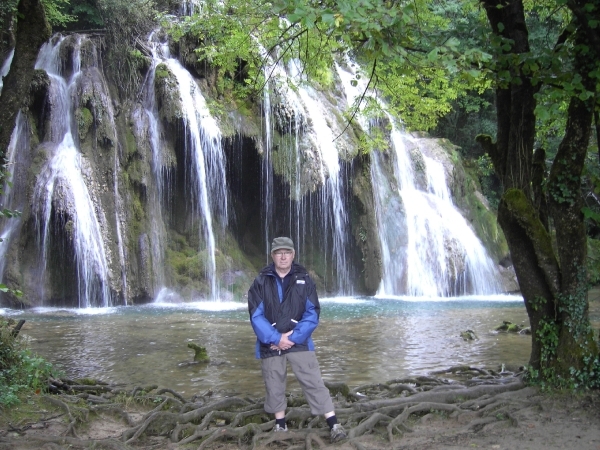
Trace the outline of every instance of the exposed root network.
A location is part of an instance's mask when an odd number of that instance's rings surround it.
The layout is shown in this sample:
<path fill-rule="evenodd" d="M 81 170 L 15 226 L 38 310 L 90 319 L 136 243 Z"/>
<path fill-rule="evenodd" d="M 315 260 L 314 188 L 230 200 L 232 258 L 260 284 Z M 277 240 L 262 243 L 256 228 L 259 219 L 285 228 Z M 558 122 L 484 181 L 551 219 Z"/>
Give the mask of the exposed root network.
<path fill-rule="evenodd" d="M 303 449 L 326 448 L 329 444 L 329 431 L 323 418 L 312 416 L 303 398 L 290 398 L 287 414 L 289 433 L 271 433 L 275 421 L 263 411 L 263 400 L 246 397 L 221 397 L 211 392 L 188 399 L 170 389 L 160 389 L 156 386 L 138 387 L 128 390 L 90 380 L 85 384 L 64 380 L 51 380 L 51 393 L 43 397 L 54 411 L 54 415 L 26 425 L 11 424 L 7 430 L 0 430 L 0 449 L 48 448 L 55 449 L 102 448 L 120 450 L 140 448 L 226 448 L 261 449 L 272 448 Z M 436 373 L 436 377 L 397 378 L 384 383 L 366 385 L 350 389 L 341 383 L 328 385 L 335 403 L 338 420 L 348 431 L 348 440 L 332 446 L 362 449 L 374 448 L 360 439 L 367 434 L 378 435 L 382 449 L 398 442 L 411 431 L 414 423 L 425 423 L 433 417 L 441 415 L 461 424 L 454 433 L 475 433 L 497 426 L 518 426 L 518 410 L 535 407 L 535 389 L 524 385 L 519 374 L 505 372 L 501 374 L 473 367 L 455 367 Z M 121 429 L 112 428 L 120 434 L 101 438 L 87 438 L 92 422 L 109 416 Z M 453 376 L 453 381 L 441 376 Z"/>

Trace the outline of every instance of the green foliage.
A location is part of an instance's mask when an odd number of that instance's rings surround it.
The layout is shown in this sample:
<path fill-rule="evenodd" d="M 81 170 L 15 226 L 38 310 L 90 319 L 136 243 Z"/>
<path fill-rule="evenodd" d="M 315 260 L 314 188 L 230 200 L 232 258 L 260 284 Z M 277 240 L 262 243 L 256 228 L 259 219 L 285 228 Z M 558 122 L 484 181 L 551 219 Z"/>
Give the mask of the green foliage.
<path fill-rule="evenodd" d="M 70 23 L 76 21 L 76 17 L 73 15 L 67 12 L 70 5 L 70 0 L 40 0 L 43 6 L 46 14 L 46 18 L 52 27 L 66 27 Z"/>
<path fill-rule="evenodd" d="M 101 15 L 96 5 L 96 0 L 70 0 L 69 8 L 67 10 L 69 14 L 75 18 L 75 20 L 67 25 L 69 29 L 78 30 L 83 30 L 99 28 L 103 28 L 105 25 Z"/>
<path fill-rule="evenodd" d="M 557 323 L 553 321 L 542 319 L 539 323 L 534 338 L 541 344 L 541 352 L 540 369 L 536 370 L 530 366 L 527 367 L 524 378 L 528 383 L 539 385 L 543 390 L 558 385 L 559 381 L 556 376 L 554 366 L 551 364 L 556 355 L 559 341 L 559 327 Z"/>
<path fill-rule="evenodd" d="M 11 333 L 12 329 L 8 321 L 0 317 L 0 408 L 5 408 L 19 403 L 18 393 L 30 391 L 38 393 L 46 389 L 48 377 L 56 375 L 52 365 L 26 348 L 24 341 L 18 337 L 14 337 Z"/>
<path fill-rule="evenodd" d="M 77 16 L 74 12 L 71 6 L 71 0 L 41 0 L 46 16 L 46 18 L 52 27 L 65 28 L 71 23 L 77 21 Z M 1 3 L 0 8 L 0 23 L 4 23 L 6 27 L 6 20 L 10 20 L 16 12 L 18 0 L 6 0 Z"/>
<path fill-rule="evenodd" d="M 585 221 L 588 237 L 595 239 L 600 239 L 600 166 L 598 163 L 598 147 L 596 143 L 589 148 L 582 178 L 582 194 L 585 206 L 582 209 Z M 594 272 L 599 274 L 597 278 L 600 282 L 600 265 L 599 270 Z"/>
<path fill-rule="evenodd" d="M 11 43 L 10 40 L 10 31 L 13 19 L 16 12 L 17 0 L 6 0 L 0 2 L 0 58 L 6 57 L 6 53 L 10 48 Z M 3 59 L 0 64 L 4 62 Z"/>
<path fill-rule="evenodd" d="M 580 194 L 579 189 L 575 191 L 572 186 L 579 186 L 580 182 L 579 177 L 565 173 L 559 173 L 556 177 L 557 182 L 552 184 L 552 188 L 548 189 L 548 193 L 556 202 L 571 205 L 575 203 Z"/>
<path fill-rule="evenodd" d="M 595 239 L 588 237 L 587 243 L 588 247 L 587 270 L 589 283 L 593 286 L 600 284 L 600 240 Z"/>
<path fill-rule="evenodd" d="M 9 178 L 9 174 L 6 169 L 7 167 L 6 163 L 0 167 L 0 198 L 2 198 L 4 194 L 5 190 L 5 186 L 11 188 L 12 188 L 12 184 Z M 0 219 L 4 218 L 9 219 L 20 217 L 21 212 L 17 210 L 11 210 L 0 206 Z M 22 292 L 16 289 L 12 289 L 8 287 L 4 284 L 0 282 L 0 292 L 7 293 L 11 294 L 17 297 L 22 297 Z M 0 238 L 0 246 L 3 241 L 4 239 Z"/>
<path fill-rule="evenodd" d="M 200 10 L 191 16 L 178 20 L 170 15 L 162 15 L 162 22 L 175 40 L 193 38 L 197 40 L 196 51 L 197 59 L 219 69 L 220 77 L 219 93 L 232 92 L 239 97 L 258 94 L 271 74 L 262 70 L 269 67 L 268 59 L 289 64 L 294 61 L 299 70 L 297 84 L 306 80 L 325 88 L 333 82 L 333 62 L 341 55 L 350 53 L 367 68 L 369 74 L 359 74 L 370 80 L 370 89 L 377 88 L 380 97 L 387 99 L 391 111 L 402 118 L 405 127 L 422 130 L 431 129 L 441 117 L 451 110 L 453 102 L 468 89 L 482 90 L 488 86 L 481 76 L 481 65 L 491 57 L 475 48 L 463 51 L 459 41 L 446 35 L 456 25 L 438 10 L 443 7 L 424 0 L 398 5 L 349 0 L 323 2 L 279 0 L 273 4 L 260 0 L 246 1 L 238 0 L 212 1 L 203 2 Z M 450 2 L 456 17 L 462 17 L 466 10 L 474 20 L 482 20 L 481 13 L 471 5 L 463 6 L 458 2 Z"/>
<path fill-rule="evenodd" d="M 594 334 L 587 316 L 588 310 L 587 293 L 590 286 L 587 277 L 587 272 L 585 268 L 579 268 L 577 272 L 578 286 L 574 293 L 567 295 L 559 295 L 557 299 L 557 318 L 564 320 L 562 331 L 558 321 L 550 318 L 540 320 L 535 338 L 541 348 L 540 370 L 528 368 L 526 378 L 530 383 L 539 385 L 545 389 L 553 388 L 566 389 L 588 389 L 600 387 L 600 358 L 596 352 L 598 342 L 593 342 Z M 577 344 L 577 348 L 570 348 L 569 352 L 581 354 L 581 363 L 579 367 L 571 367 L 567 370 L 570 376 L 558 375 L 556 361 L 561 332 L 565 333 L 565 329 Z M 546 302 L 544 298 L 539 298 L 529 304 L 537 311 L 540 306 Z"/>
<path fill-rule="evenodd" d="M 138 46 L 138 42 L 150 33 L 157 25 L 155 18 L 158 12 L 153 0 L 97 0 L 97 6 L 101 20 L 106 29 L 105 39 L 109 50 L 105 60 L 107 65 L 106 72 L 113 77 L 119 89 L 119 93 L 125 98 L 131 98 L 130 94 L 138 91 L 143 78 L 143 71 L 146 67 L 146 63 L 139 53 L 134 51 Z"/>
<path fill-rule="evenodd" d="M 570 368 L 571 382 L 573 388 L 576 389 L 586 388 L 584 389 L 600 388 L 600 358 L 597 356 L 585 355 L 583 358 L 584 368 L 580 370 L 574 368 Z"/>
<path fill-rule="evenodd" d="M 476 158 L 481 155 L 481 147 L 473 138 L 478 134 L 488 134 L 495 140 L 497 123 L 494 105 L 493 93 L 490 89 L 482 93 L 473 90 L 467 92 L 452 103 L 452 110 L 440 119 L 436 127 L 431 132 L 432 136 L 446 138 L 459 147 L 463 158 Z"/>
<path fill-rule="evenodd" d="M 501 194 L 493 165 L 491 159 L 487 153 L 481 156 L 476 160 L 477 174 L 482 189 L 482 193 L 486 196 L 491 207 L 495 210 L 498 208 Z"/>

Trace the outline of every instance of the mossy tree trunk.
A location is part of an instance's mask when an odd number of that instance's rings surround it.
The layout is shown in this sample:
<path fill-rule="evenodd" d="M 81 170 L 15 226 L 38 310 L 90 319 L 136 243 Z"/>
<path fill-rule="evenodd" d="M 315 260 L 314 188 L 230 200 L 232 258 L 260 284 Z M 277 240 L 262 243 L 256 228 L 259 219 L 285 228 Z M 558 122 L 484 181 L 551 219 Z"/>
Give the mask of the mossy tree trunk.
<path fill-rule="evenodd" d="M 527 54 L 530 50 L 523 5 L 521 0 L 483 0 L 483 4 L 494 34 L 512 42 L 510 49 L 498 54 L 496 58 L 498 70 L 508 70 L 511 75 L 496 91 L 497 123 L 497 140 L 494 144 L 488 136 L 478 136 L 478 140 L 491 157 L 496 171 L 503 183 L 504 191 L 498 210 L 498 220 L 505 234 L 532 328 L 532 349 L 530 364 L 542 379 L 557 381 L 570 379 L 572 368 L 581 371 L 589 369 L 587 356 L 599 354 L 590 330 L 588 314 L 587 282 L 585 272 L 587 244 L 580 192 L 581 178 L 593 123 L 594 97 L 582 101 L 577 94 L 570 99 L 565 134 L 550 170 L 545 191 L 541 188 L 545 177 L 540 176 L 540 161 L 544 160 L 545 152 L 534 153 L 536 92 L 540 85 L 534 87 L 531 77 L 523 74 L 515 56 Z M 600 33 L 581 20 L 574 10 L 578 2 L 568 2 L 574 16 L 573 24 L 575 45 L 571 55 L 574 66 L 589 91 L 594 92 L 596 87 L 588 75 L 594 63 L 600 56 L 600 46 L 590 46 Z M 576 50 L 587 48 L 587 54 Z M 600 14 L 597 7 L 594 14 Z"/>
<path fill-rule="evenodd" d="M 29 88 L 33 76 L 35 63 L 40 47 L 51 37 L 51 28 L 47 21 L 43 6 L 39 0 L 20 0 L 18 5 L 15 47 L 14 55 L 9 73 L 4 78 L 3 88 L 0 97 L 0 148 L 0 157 L 4 156 L 14 127 L 17 113 L 29 97 Z"/>

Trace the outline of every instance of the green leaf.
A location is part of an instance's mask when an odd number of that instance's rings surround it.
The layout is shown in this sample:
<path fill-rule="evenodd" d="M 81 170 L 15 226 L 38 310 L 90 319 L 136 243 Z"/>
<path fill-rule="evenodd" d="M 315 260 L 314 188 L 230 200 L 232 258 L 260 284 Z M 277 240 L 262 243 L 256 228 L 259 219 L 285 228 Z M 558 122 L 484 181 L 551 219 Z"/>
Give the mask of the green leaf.
<path fill-rule="evenodd" d="M 326 24 L 333 25 L 335 26 L 335 15 L 332 13 L 326 13 L 321 16 L 321 21 Z"/>
<path fill-rule="evenodd" d="M 598 213 L 594 211 L 588 207 L 583 207 L 581 211 L 583 214 L 585 219 L 591 219 L 599 223 L 600 223 L 600 213 Z"/>

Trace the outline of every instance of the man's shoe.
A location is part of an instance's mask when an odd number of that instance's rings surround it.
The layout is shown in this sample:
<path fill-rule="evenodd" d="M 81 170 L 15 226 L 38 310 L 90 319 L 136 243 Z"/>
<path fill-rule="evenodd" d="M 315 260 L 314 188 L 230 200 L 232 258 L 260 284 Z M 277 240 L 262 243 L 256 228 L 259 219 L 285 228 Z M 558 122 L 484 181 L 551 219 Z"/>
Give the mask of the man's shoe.
<path fill-rule="evenodd" d="M 288 430 L 287 425 L 286 425 L 283 427 L 282 428 L 279 424 L 275 424 L 275 426 L 273 430 L 273 432 L 287 432 Z"/>
<path fill-rule="evenodd" d="M 345 429 L 339 424 L 335 424 L 331 430 L 330 431 L 331 443 L 333 443 L 337 442 L 346 438 L 347 436 Z"/>

